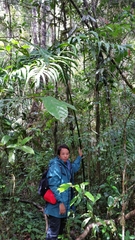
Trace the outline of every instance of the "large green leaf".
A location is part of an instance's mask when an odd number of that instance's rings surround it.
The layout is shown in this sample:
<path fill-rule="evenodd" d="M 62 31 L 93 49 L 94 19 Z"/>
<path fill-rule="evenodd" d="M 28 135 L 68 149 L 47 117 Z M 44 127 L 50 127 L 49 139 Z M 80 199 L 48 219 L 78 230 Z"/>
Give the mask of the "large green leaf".
<path fill-rule="evenodd" d="M 64 192 L 65 191 L 70 187 L 72 186 L 72 183 L 64 183 L 66 184 L 61 184 L 59 188 L 57 189 L 61 192 Z"/>
<path fill-rule="evenodd" d="M 111 196 L 109 196 L 108 199 L 108 205 L 109 207 L 113 206 L 114 202 L 114 198 Z"/>
<path fill-rule="evenodd" d="M 18 144 L 23 145 L 25 144 L 32 139 L 32 137 L 27 137 L 22 140 L 18 142 L 20 143 Z"/>
<path fill-rule="evenodd" d="M 31 147 L 24 145 L 25 146 L 20 146 L 16 149 L 19 149 L 27 153 L 31 154 L 35 154 L 34 151 Z"/>
<path fill-rule="evenodd" d="M 71 200 L 70 205 L 70 206 L 74 205 L 78 198 L 78 195 L 77 195 Z"/>
<path fill-rule="evenodd" d="M 76 192 L 77 190 L 80 194 L 82 191 L 81 187 L 77 184 L 78 185 L 74 185 L 74 187 L 76 190 Z"/>
<path fill-rule="evenodd" d="M 12 138 L 8 135 L 4 135 L 1 141 L 1 142 L 3 145 L 7 144 L 7 142 Z"/>
<path fill-rule="evenodd" d="M 18 144 L 11 144 L 6 147 L 11 150 L 12 149 L 16 150 L 15 149 L 17 150 L 18 149 L 30 154 L 34 154 L 34 150 L 30 147 L 25 145 L 22 146 Z"/>
<path fill-rule="evenodd" d="M 91 193 L 87 191 L 86 193 L 85 191 L 85 196 L 90 200 L 93 202 L 95 201 L 94 197 Z"/>
<path fill-rule="evenodd" d="M 85 219 L 84 220 L 82 223 L 82 227 L 85 227 L 89 222 L 91 218 L 92 217 L 89 217 Z"/>
<path fill-rule="evenodd" d="M 52 115 L 57 119 L 62 122 L 64 122 L 65 119 L 68 115 L 68 108 L 70 108 L 74 110 L 76 110 L 74 106 L 62 101 L 60 101 L 50 96 L 46 97 L 43 97 L 41 98 L 43 102 L 44 106 L 48 112 Z"/>

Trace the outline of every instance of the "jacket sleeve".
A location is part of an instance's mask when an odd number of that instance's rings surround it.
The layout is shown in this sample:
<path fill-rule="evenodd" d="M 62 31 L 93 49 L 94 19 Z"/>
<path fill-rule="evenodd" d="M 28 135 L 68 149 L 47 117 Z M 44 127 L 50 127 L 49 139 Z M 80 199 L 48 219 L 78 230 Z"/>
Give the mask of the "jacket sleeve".
<path fill-rule="evenodd" d="M 54 163 L 54 165 L 53 163 L 49 169 L 47 176 L 49 185 L 49 187 L 52 191 L 54 193 L 55 197 L 58 202 L 63 202 L 62 196 L 61 195 L 58 189 L 58 188 L 61 184 L 61 168 L 58 164 Z"/>
<path fill-rule="evenodd" d="M 75 173 L 79 170 L 81 163 L 82 157 L 80 156 L 78 156 L 74 161 L 72 164 L 72 172 Z"/>

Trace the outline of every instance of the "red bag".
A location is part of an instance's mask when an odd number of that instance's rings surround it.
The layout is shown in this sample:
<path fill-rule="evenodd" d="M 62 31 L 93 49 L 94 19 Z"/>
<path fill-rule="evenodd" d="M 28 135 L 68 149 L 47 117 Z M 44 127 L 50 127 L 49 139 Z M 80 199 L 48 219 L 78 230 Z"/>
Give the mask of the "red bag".
<path fill-rule="evenodd" d="M 52 204 L 56 204 L 56 200 L 57 201 L 55 197 L 53 192 L 49 189 L 48 189 L 44 195 L 44 197 L 43 197 L 45 201 L 46 201 Z"/>

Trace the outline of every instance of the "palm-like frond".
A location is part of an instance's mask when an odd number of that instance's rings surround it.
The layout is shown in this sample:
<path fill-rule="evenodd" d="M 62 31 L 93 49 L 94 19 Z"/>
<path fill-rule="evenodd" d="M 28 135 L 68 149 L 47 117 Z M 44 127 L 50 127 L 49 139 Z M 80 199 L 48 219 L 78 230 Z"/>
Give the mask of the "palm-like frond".
<path fill-rule="evenodd" d="M 31 57 L 28 59 L 31 61 L 26 60 L 27 64 L 26 65 L 24 59 L 23 62 L 24 65 L 19 68 L 20 69 L 15 70 L 10 74 L 10 78 L 14 77 L 25 80 L 25 86 L 27 86 L 32 82 L 35 87 L 35 88 L 39 88 L 41 80 L 45 85 L 46 81 L 57 81 L 62 78 L 63 80 L 65 79 L 64 74 L 64 67 L 65 67 L 71 72 L 73 68 L 76 68 L 77 64 L 77 60 L 76 62 L 77 57 L 74 52 L 72 53 L 71 51 L 63 50 L 60 51 L 59 54 L 53 53 L 46 50 L 45 51 L 41 50 L 39 56 L 36 51 L 36 53 L 35 60 L 34 58 L 33 51 Z"/>

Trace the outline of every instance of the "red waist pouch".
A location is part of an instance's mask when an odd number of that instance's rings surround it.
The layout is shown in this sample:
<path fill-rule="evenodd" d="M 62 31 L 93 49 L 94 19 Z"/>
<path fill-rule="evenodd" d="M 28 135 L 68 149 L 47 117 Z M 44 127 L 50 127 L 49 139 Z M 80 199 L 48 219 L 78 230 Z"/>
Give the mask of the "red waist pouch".
<path fill-rule="evenodd" d="M 55 204 L 57 200 L 56 199 L 53 192 L 49 189 L 48 189 L 44 195 L 44 197 L 43 197 L 45 201 L 46 201 L 52 204 Z"/>

